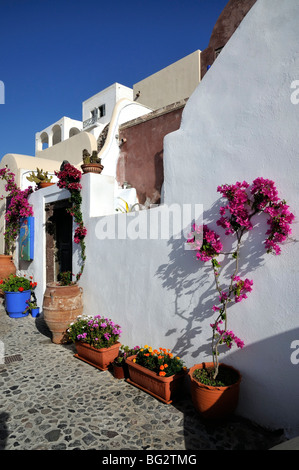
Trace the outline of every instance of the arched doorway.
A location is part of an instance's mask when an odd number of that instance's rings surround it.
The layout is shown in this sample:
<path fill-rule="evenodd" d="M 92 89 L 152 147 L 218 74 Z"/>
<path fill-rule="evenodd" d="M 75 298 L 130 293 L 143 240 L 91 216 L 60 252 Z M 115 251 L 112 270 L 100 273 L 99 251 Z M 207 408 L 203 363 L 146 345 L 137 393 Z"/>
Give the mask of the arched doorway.
<path fill-rule="evenodd" d="M 54 127 L 53 125 L 52 131 L 53 135 L 52 140 L 53 145 L 54 145 L 61 142 L 61 127 L 59 125 L 55 125 Z"/>

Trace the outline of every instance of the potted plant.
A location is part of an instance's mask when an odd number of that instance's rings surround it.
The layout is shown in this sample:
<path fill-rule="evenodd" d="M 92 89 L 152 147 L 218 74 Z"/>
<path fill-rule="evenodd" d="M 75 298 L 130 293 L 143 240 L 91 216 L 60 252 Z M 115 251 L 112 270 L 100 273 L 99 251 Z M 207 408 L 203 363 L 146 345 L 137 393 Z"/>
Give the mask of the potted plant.
<path fill-rule="evenodd" d="M 133 349 L 128 346 L 121 345 L 118 356 L 117 356 L 113 362 L 112 367 L 113 365 L 113 374 L 115 378 L 120 379 L 128 378 L 128 367 L 126 363 L 126 358 L 133 355 L 137 354 L 140 348 L 139 346 L 135 346 Z"/>
<path fill-rule="evenodd" d="M 145 391 L 161 401 L 168 404 L 172 402 L 181 390 L 185 378 L 186 370 L 182 360 L 178 356 L 174 356 L 170 349 L 161 348 L 157 349 L 153 349 L 146 344 L 143 349 L 142 347 L 136 355 L 131 356 L 126 359 L 129 371 L 129 377 L 127 381 L 137 387 Z"/>
<path fill-rule="evenodd" d="M 4 293 L 5 303 L 5 307 L 8 314 L 11 318 L 21 318 L 28 315 L 28 303 L 30 300 L 32 291 L 36 286 L 38 284 L 33 282 L 32 279 L 28 279 L 25 274 L 24 276 L 10 275 L 8 278 L 0 280 L 0 284 Z"/>
<path fill-rule="evenodd" d="M 16 268 L 13 261 L 13 255 L 15 248 L 15 243 L 19 234 L 20 226 L 20 218 L 25 217 L 33 216 L 32 206 L 28 203 L 28 197 L 33 191 L 32 186 L 22 191 L 15 182 L 15 175 L 8 167 L 0 168 L 0 178 L 6 182 L 5 186 L 5 190 L 7 194 L 7 208 L 5 214 L 5 230 L 4 234 L 5 248 L 4 254 L 0 254 L 0 278 L 6 278 L 11 274 L 16 274 Z M 0 292 L 2 296 L 4 295 L 2 289 Z M 2 200 L 4 198 L 3 194 L 1 198 Z"/>
<path fill-rule="evenodd" d="M 27 303 L 28 307 L 27 308 L 30 313 L 31 313 L 32 317 L 36 317 L 39 316 L 40 310 L 38 306 L 36 301 L 32 301 L 31 303 L 30 299 Z"/>
<path fill-rule="evenodd" d="M 197 259 L 204 262 L 209 262 L 214 276 L 216 291 L 219 299 L 218 304 L 213 306 L 213 310 L 216 314 L 216 318 L 211 325 L 212 329 L 212 359 L 210 363 L 197 364 L 190 368 L 191 389 L 192 399 L 195 407 L 204 417 L 215 418 L 223 417 L 233 412 L 237 407 L 241 377 L 240 373 L 235 369 L 219 362 L 220 345 L 225 345 L 230 349 L 234 343 L 238 348 L 243 348 L 244 343 L 228 326 L 228 306 L 246 299 L 248 294 L 252 291 L 253 281 L 247 278 L 241 279 L 239 275 L 240 251 L 244 236 L 257 222 L 255 216 L 262 213 L 268 216 L 268 222 L 269 228 L 266 234 L 265 246 L 267 253 L 280 254 L 281 250 L 279 246 L 291 233 L 290 226 L 294 219 L 294 215 L 290 211 L 284 200 L 280 200 L 273 180 L 258 178 L 253 181 L 251 186 L 245 181 L 230 185 L 219 186 L 217 190 L 226 200 L 226 204 L 220 208 L 220 218 L 217 222 L 218 226 L 224 228 L 226 236 L 235 235 L 235 245 L 231 253 L 222 253 L 223 247 L 218 234 L 207 226 L 199 227 L 195 225 L 189 241 L 197 251 Z M 230 257 L 233 262 L 233 266 L 229 283 L 226 287 L 222 285 L 221 278 L 222 270 L 226 267 L 216 259 L 221 254 Z"/>
<path fill-rule="evenodd" d="M 36 172 L 32 171 L 30 175 L 27 178 L 28 181 L 36 183 L 37 187 L 37 189 L 41 189 L 52 185 L 55 184 L 51 182 L 52 178 L 52 176 L 48 176 L 48 171 L 43 171 L 43 169 L 36 168 Z"/>
<path fill-rule="evenodd" d="M 68 337 L 75 345 L 77 352 L 74 356 L 88 363 L 101 370 L 107 370 L 110 365 L 118 355 L 120 346 L 119 339 L 121 332 L 121 328 L 110 319 L 106 317 L 98 315 L 94 316 L 86 315 L 81 315 L 75 320 L 77 321 L 71 323 L 67 331 Z"/>
<path fill-rule="evenodd" d="M 67 329 L 68 325 L 80 315 L 83 313 L 83 291 L 76 281 L 72 281 L 74 275 L 70 272 L 63 272 L 58 275 L 58 282 L 47 283 L 43 301 L 43 308 L 44 320 L 52 334 L 52 342 L 56 344 L 68 343 Z"/>
<path fill-rule="evenodd" d="M 86 149 L 84 149 L 82 159 L 83 159 L 83 163 L 81 166 L 83 173 L 91 173 L 89 172 L 100 174 L 102 171 L 104 167 L 101 163 L 101 158 L 98 157 L 98 153 L 97 151 L 93 151 L 91 156 L 89 153 Z"/>

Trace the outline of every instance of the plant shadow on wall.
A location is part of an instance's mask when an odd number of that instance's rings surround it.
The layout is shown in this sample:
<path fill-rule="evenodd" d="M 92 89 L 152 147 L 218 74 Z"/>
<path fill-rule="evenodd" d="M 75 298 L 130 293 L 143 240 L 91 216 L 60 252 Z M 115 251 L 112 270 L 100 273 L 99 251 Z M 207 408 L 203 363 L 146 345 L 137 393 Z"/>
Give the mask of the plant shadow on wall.
<path fill-rule="evenodd" d="M 243 300 L 252 289 L 252 280 L 241 278 L 259 268 L 265 261 L 265 252 L 280 254 L 279 244 L 285 241 L 291 232 L 290 226 L 294 218 L 284 200 L 279 200 L 273 181 L 257 178 L 253 183 L 252 187 L 246 182 L 220 186 L 217 189 L 226 201 L 226 205 L 219 199 L 204 215 L 205 226 L 201 227 L 194 225 L 189 241 L 192 246 L 191 252 L 184 249 L 184 239 L 170 239 L 168 243 L 171 248 L 168 264 L 160 266 L 156 273 L 162 280 L 165 289 L 174 291 L 175 304 L 174 314 L 182 319 L 186 325 L 180 332 L 173 328 L 165 332 L 167 336 L 174 334 L 178 337 L 176 344 L 173 348 L 182 358 L 191 353 L 192 358 L 203 354 L 212 357 L 217 367 L 218 357 L 224 345 L 231 347 L 234 341 L 241 348 L 244 343 L 234 335 L 228 335 L 227 317 L 237 309 L 232 308 L 236 302 Z M 203 343 L 199 335 L 202 331 L 202 324 L 208 317 L 211 321 L 212 331 L 212 344 Z M 266 236 L 266 242 L 262 243 Z M 221 238 L 217 234 L 221 234 Z"/>
<path fill-rule="evenodd" d="M 263 178 L 258 178 L 250 185 L 245 181 L 230 185 L 219 186 L 217 190 L 225 201 L 220 207 L 218 202 L 204 214 L 206 224 L 200 225 L 193 224 L 187 243 L 195 252 L 185 251 L 181 241 L 172 239 L 169 243 L 172 247 L 169 264 L 160 267 L 156 273 L 163 281 L 163 286 L 175 292 L 175 314 L 185 321 L 186 326 L 180 331 L 170 329 L 165 335 L 175 334 L 178 339 L 174 351 L 182 357 L 188 354 L 194 357 L 203 354 L 212 358 L 212 362 L 192 366 L 189 371 L 192 400 L 195 408 L 203 418 L 220 419 L 230 417 L 237 407 L 241 376 L 239 371 L 219 362 L 219 354 L 227 347 L 231 349 L 233 345 L 242 349 L 245 343 L 231 329 L 230 322 L 236 309 L 231 308 L 234 304 L 243 301 L 252 290 L 253 280 L 243 277 L 257 269 L 265 262 L 265 252 L 279 255 L 281 251 L 280 244 L 285 242 L 290 236 L 294 217 L 284 200 L 280 200 L 274 182 Z M 262 369 L 255 372 L 255 377 L 260 387 L 265 387 L 264 371 L 273 367 L 271 354 L 263 348 L 267 341 L 261 341 L 262 361 L 258 357 L 259 367 L 263 363 Z M 247 372 L 256 365 L 256 344 L 248 347 L 238 355 L 237 361 Z M 211 345 L 204 344 L 198 333 L 203 333 L 202 323 L 206 318 L 210 318 L 210 326 L 212 330 Z M 284 371 L 288 368 L 283 363 L 285 358 L 290 368 L 290 351 L 284 359 L 277 358 L 276 368 Z M 246 399 L 251 401 L 254 410 L 255 391 Z M 270 389 L 263 394 L 266 401 L 272 394 Z M 190 411 L 184 409 L 186 424 L 190 416 Z M 218 235 L 224 229 L 225 241 Z M 276 372 L 275 365 L 270 382 L 277 382 L 272 377 Z M 283 348 L 290 347 L 284 340 Z M 193 269 L 196 262 L 198 269 Z M 217 234 L 214 229 L 218 225 Z"/>
<path fill-rule="evenodd" d="M 185 240 L 182 231 L 180 239 L 171 238 L 168 243 L 171 248 L 169 256 L 169 263 L 160 266 L 156 274 L 162 281 L 162 286 L 166 289 L 174 292 L 174 315 L 180 317 L 185 323 L 185 327 L 179 331 L 175 328 L 167 331 L 165 336 L 179 335 L 176 343 L 173 348 L 179 356 L 184 357 L 192 351 L 191 357 L 196 358 L 203 353 L 207 356 L 211 356 L 211 347 L 210 342 L 203 343 L 199 336 L 202 331 L 201 324 L 212 318 L 213 308 L 215 301 L 215 291 L 214 278 L 211 274 L 211 267 L 196 261 L 196 252 L 192 249 L 186 250 L 184 246 Z M 251 243 L 251 233 L 248 238 L 250 249 L 242 259 L 240 271 L 244 276 L 250 264 L 250 270 L 252 271 L 262 265 L 264 260 L 264 249 L 258 241 Z M 219 215 L 221 202 L 217 200 L 210 210 L 204 212 L 203 217 L 206 223 L 211 226 Z M 260 239 L 264 234 L 262 224 L 257 226 L 256 239 Z M 225 249 L 228 253 L 232 251 L 232 240 L 226 240 Z M 227 280 L 229 277 L 229 269 L 232 262 L 227 262 Z"/>

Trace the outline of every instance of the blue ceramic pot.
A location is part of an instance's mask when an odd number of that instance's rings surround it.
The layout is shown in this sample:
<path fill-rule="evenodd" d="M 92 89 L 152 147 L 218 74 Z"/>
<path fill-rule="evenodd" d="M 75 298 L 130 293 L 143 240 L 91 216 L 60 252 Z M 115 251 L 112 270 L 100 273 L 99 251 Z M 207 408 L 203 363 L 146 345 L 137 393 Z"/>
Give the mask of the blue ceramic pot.
<path fill-rule="evenodd" d="M 10 317 L 15 318 L 20 318 L 28 315 L 29 311 L 24 312 L 28 306 L 27 301 L 29 301 L 31 296 L 31 290 L 20 292 L 4 292 L 5 296 L 5 307 L 7 312 Z"/>
<path fill-rule="evenodd" d="M 39 307 L 31 309 L 31 313 L 32 317 L 37 317 L 39 314 Z"/>

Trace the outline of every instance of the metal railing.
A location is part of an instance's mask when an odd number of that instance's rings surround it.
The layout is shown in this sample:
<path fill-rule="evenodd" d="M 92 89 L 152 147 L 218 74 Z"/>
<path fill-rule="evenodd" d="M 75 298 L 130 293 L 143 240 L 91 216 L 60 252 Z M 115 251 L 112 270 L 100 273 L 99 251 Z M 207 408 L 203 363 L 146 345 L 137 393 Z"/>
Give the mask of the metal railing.
<path fill-rule="evenodd" d="M 96 123 L 99 119 L 97 116 L 92 116 L 92 117 L 84 121 L 83 122 L 83 129 L 84 129 L 91 126 Z"/>

